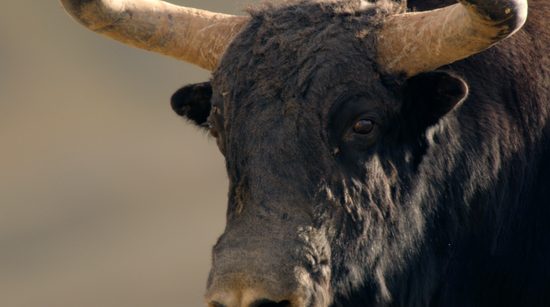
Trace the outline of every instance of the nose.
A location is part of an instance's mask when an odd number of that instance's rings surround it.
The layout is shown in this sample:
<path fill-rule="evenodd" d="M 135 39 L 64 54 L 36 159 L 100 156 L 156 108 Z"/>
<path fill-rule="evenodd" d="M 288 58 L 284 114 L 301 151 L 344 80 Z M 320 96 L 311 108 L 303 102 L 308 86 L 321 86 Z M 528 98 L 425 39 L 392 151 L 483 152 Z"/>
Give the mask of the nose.
<path fill-rule="evenodd" d="M 290 300 L 282 300 L 278 302 L 272 300 L 268 298 L 262 298 L 254 299 L 254 296 L 248 296 L 245 294 L 241 299 L 233 297 L 228 296 L 224 298 L 220 298 L 221 302 L 214 300 L 210 301 L 208 304 L 209 307 L 231 307 L 235 306 L 242 307 L 294 307 Z M 258 293 L 259 297 L 261 295 Z"/>
<path fill-rule="evenodd" d="M 290 307 L 290 301 L 286 300 L 284 300 L 278 303 L 273 301 L 271 301 L 268 299 L 261 299 L 252 303 L 252 306 L 255 307 Z"/>
<path fill-rule="evenodd" d="M 309 266 L 293 257 L 289 257 L 290 251 L 294 248 L 290 248 L 286 252 L 272 249 L 269 253 L 265 252 L 236 249 L 226 249 L 220 254 L 215 253 L 213 259 L 214 264 L 210 273 L 207 285 L 206 301 L 209 307 L 328 307 L 330 303 L 330 292 L 329 288 L 330 272 L 327 266 L 321 265 Z"/>
<path fill-rule="evenodd" d="M 270 300 L 268 299 L 260 299 L 250 304 L 248 307 L 291 307 L 290 302 L 285 300 L 278 303 Z M 216 301 L 209 302 L 209 306 L 214 307 L 224 307 L 227 305 L 223 305 L 223 304 Z"/>
<path fill-rule="evenodd" d="M 330 252 L 325 236 L 311 227 L 297 227 L 293 231 L 291 227 L 278 229 L 265 223 L 262 228 L 246 224 L 246 220 L 233 229 L 226 230 L 213 249 L 212 258 L 212 265 L 207 284 L 206 300 L 208 307 L 329 307 L 331 299 L 330 277 L 331 273 L 328 259 Z"/>
<path fill-rule="evenodd" d="M 281 277 L 280 272 L 265 272 L 265 274 L 260 275 L 249 272 L 241 272 L 237 273 L 217 275 L 214 279 L 207 292 L 206 299 L 209 307 L 306 307 L 309 300 L 307 288 L 305 284 L 300 285 L 298 281 L 292 276 Z"/>
<path fill-rule="evenodd" d="M 260 299 L 257 301 L 252 303 L 249 307 L 289 307 L 291 306 L 289 301 L 283 301 L 278 303 L 272 301 L 268 299 Z M 215 301 L 214 301 L 209 304 L 209 306 L 216 307 L 225 307 L 225 305 Z"/>

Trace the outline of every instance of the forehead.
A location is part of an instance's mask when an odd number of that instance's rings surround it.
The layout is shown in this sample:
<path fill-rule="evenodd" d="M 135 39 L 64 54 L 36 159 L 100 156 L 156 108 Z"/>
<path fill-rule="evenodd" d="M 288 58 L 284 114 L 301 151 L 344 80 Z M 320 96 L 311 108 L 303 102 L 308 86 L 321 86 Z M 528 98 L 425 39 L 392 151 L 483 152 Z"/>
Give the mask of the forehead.
<path fill-rule="evenodd" d="M 221 96 L 225 108 L 236 101 L 240 107 L 264 102 L 270 104 L 285 103 L 298 100 L 301 107 L 328 110 L 333 102 L 346 95 L 372 95 L 376 92 L 382 90 L 375 67 L 374 33 L 378 26 L 375 12 L 364 12 L 360 10 L 358 1 L 344 1 L 336 3 L 303 2 L 289 7 L 266 9 L 252 12 L 252 20 L 228 48 L 213 77 L 213 87 L 216 95 Z M 221 104 L 220 99 L 215 99 L 214 104 Z"/>

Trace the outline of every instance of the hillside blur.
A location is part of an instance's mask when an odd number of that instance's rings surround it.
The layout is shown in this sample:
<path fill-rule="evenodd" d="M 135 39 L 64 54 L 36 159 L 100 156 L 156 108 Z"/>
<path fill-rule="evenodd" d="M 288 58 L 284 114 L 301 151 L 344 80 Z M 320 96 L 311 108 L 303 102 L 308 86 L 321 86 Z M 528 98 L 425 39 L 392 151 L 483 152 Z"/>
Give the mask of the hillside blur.
<path fill-rule="evenodd" d="M 210 262 L 210 249 L 224 228 L 227 186 L 223 158 L 212 141 L 203 133 L 181 119 L 169 108 L 169 96 L 183 84 L 202 82 L 209 78 L 209 72 L 185 63 L 117 43 L 85 29 L 69 18 L 56 0 L 42 1 L 5 1 L 0 12 L 0 307 L 171 306 L 204 306 L 203 295 Z M 176 4 L 241 15 L 239 1 L 171 0 Z"/>

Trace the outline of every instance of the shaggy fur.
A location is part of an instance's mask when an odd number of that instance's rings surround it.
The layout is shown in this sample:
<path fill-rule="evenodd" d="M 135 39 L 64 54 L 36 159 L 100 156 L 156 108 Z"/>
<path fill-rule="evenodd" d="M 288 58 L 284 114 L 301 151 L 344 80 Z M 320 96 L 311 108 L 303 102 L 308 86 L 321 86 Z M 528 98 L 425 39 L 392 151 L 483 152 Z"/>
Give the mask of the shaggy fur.
<path fill-rule="evenodd" d="M 405 4 L 382 1 L 375 5 L 363 5 L 358 1 L 295 1 L 249 9 L 252 20 L 230 45 L 212 79 L 212 91 L 193 95 L 187 90 L 171 104 L 197 123 L 210 122 L 225 153 L 230 185 L 226 229 L 213 250 L 213 266 L 208 283 L 208 295 L 231 288 L 264 287 L 278 304 L 264 306 L 550 306 L 550 57 L 550 31 L 546 24 L 550 17 L 550 6 L 547 1 L 529 1 L 529 18 L 524 28 L 512 37 L 483 52 L 439 69 L 406 80 L 399 76 L 382 74 L 376 63 L 375 34 L 388 15 L 401 13 Z M 408 1 L 409 9 L 422 10 L 445 6 L 454 1 L 416 1 Z M 369 135 L 354 134 L 353 127 L 363 117 L 375 123 Z M 203 106 L 210 102 L 213 110 L 207 119 L 203 112 L 189 112 L 189 106 Z"/>

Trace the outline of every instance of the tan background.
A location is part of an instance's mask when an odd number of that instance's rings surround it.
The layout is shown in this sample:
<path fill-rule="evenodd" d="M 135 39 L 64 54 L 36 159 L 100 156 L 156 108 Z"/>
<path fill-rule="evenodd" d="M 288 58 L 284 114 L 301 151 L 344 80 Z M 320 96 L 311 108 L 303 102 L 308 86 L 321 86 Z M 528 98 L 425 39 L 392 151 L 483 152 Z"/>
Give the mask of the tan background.
<path fill-rule="evenodd" d="M 204 306 L 203 295 L 210 259 L 210 249 L 223 230 L 227 188 L 223 159 L 212 140 L 173 113 L 169 105 L 169 96 L 183 84 L 207 81 L 210 73 L 191 65 L 123 45 L 86 30 L 70 19 L 56 0 L 9 1 L 0 5 L 0 307 L 84 306 Z M 176 4 L 242 15 L 238 0 L 171 0 Z"/>

